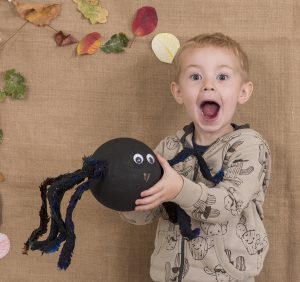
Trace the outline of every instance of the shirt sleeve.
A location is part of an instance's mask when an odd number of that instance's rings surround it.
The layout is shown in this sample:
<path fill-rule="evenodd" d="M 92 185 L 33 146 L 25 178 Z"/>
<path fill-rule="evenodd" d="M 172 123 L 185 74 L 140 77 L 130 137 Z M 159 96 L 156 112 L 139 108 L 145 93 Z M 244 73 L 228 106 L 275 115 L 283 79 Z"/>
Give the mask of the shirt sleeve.
<path fill-rule="evenodd" d="M 264 199 L 264 194 L 267 184 L 266 179 L 270 172 L 270 154 L 267 144 L 260 139 L 253 136 L 247 136 L 247 139 L 236 141 L 226 153 L 223 165 L 224 175 L 223 181 L 218 184 L 214 187 L 210 188 L 203 183 L 196 183 L 184 177 L 184 182 L 182 190 L 173 201 L 178 204 L 195 220 L 204 221 L 211 223 L 222 223 L 228 220 L 232 217 L 239 215 L 248 205 L 250 201 L 257 198 Z"/>

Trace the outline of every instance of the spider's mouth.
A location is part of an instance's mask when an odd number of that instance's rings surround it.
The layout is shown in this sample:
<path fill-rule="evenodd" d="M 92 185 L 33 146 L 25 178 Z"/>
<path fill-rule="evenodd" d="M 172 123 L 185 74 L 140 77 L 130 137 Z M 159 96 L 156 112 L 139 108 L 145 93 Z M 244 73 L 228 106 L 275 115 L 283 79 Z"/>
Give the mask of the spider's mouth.
<path fill-rule="evenodd" d="M 203 115 L 205 119 L 211 120 L 216 118 L 220 109 L 220 105 L 216 102 L 212 101 L 205 101 L 201 103 L 200 107 Z"/>
<path fill-rule="evenodd" d="M 150 173 L 144 173 L 144 181 L 147 183 L 150 177 Z"/>

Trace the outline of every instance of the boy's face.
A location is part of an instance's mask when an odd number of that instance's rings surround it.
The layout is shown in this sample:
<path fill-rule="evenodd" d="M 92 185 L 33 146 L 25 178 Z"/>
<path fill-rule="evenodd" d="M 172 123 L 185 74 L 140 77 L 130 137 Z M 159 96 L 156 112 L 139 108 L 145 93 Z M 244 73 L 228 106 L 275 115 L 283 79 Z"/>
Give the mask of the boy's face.
<path fill-rule="evenodd" d="M 225 48 L 208 46 L 206 47 L 199 47 L 189 48 L 183 51 L 179 59 L 180 69 L 180 73 L 178 82 L 171 82 L 171 91 L 176 101 L 180 104 L 184 104 L 188 114 L 194 123 L 197 130 L 203 133 L 220 133 L 218 137 L 232 130 L 231 123 L 237 104 L 244 104 L 249 98 L 253 90 L 252 82 L 245 82 L 243 78 L 242 72 L 239 61 L 232 51 Z"/>

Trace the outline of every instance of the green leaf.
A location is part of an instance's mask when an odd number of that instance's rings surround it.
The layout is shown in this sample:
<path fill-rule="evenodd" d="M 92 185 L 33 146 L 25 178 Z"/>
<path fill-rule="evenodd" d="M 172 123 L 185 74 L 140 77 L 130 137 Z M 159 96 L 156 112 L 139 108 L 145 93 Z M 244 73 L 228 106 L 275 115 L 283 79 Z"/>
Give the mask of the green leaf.
<path fill-rule="evenodd" d="M 4 101 L 6 97 L 6 93 L 4 91 L 0 90 L 0 102 L 3 102 Z"/>
<path fill-rule="evenodd" d="M 5 81 L 5 85 L 3 89 L 3 92 L 5 92 L 6 96 L 10 96 L 13 99 L 23 99 L 25 94 L 26 87 L 25 83 L 25 79 L 22 75 L 22 74 L 16 72 L 15 69 L 11 69 L 6 71 L 4 77 Z"/>
<path fill-rule="evenodd" d="M 128 43 L 129 41 L 127 37 L 124 33 L 120 33 L 118 34 L 114 34 L 100 49 L 106 53 L 119 53 L 124 51 L 124 48 L 128 46 Z"/>
<path fill-rule="evenodd" d="M 0 129 L 0 145 L 3 141 L 3 131 L 4 130 Z"/>

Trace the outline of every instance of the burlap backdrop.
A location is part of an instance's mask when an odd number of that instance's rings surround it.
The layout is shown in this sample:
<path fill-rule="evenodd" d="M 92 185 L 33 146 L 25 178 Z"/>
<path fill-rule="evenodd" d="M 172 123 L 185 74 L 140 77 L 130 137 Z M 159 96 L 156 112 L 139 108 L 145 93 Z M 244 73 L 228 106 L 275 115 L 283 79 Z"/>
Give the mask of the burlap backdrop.
<path fill-rule="evenodd" d="M 99 31 L 106 40 L 113 34 L 122 31 L 132 38 L 131 21 L 136 10 L 144 5 L 152 5 L 157 9 L 159 20 L 158 26 L 154 33 L 142 38 L 137 38 L 130 49 L 119 55 L 107 55 L 100 51 L 92 56 L 76 57 L 73 46 L 58 48 L 53 39 L 53 29 L 27 24 L 0 52 L 0 72 L 13 68 L 23 73 L 27 80 L 28 90 L 26 99 L 22 101 L 12 101 L 8 99 L 0 105 L 0 126 L 5 134 L 5 139 L 0 148 L 0 169 L 6 177 L 6 181 L 0 184 L 0 192 L 2 200 L 2 223 L 0 232 L 8 234 L 11 240 L 11 251 L 0 263 L 0 281 L 81 281 L 140 282 L 151 281 L 148 272 L 155 231 L 155 224 L 147 226 L 132 226 L 121 221 L 117 213 L 99 205 L 89 192 L 84 195 L 75 211 L 74 218 L 77 237 L 76 247 L 72 263 L 66 272 L 56 270 L 57 254 L 41 256 L 39 252 L 22 255 L 23 243 L 38 224 L 38 213 L 40 202 L 38 186 L 43 179 L 80 168 L 81 158 L 92 153 L 99 145 L 114 137 L 127 136 L 139 139 L 153 147 L 166 135 L 174 132 L 188 122 L 184 112 L 172 99 L 169 88 L 173 73 L 172 66 L 159 62 L 150 48 L 153 35 L 162 32 L 170 32 L 176 35 L 182 42 L 199 33 L 220 31 L 231 36 L 240 42 L 249 55 L 255 91 L 249 103 L 238 110 L 236 122 L 248 122 L 267 139 L 271 147 L 273 159 L 272 179 L 265 205 L 265 224 L 270 237 L 270 250 L 263 270 L 257 281 L 262 282 L 300 281 L 298 266 L 299 262 L 299 201 L 300 121 L 299 77 L 300 73 L 300 31 L 300 5 L 291 0 L 263 1 L 259 0 L 161 1 L 102 1 L 110 13 L 107 24 L 90 25 L 76 9 L 75 4 L 71 0 L 63 2 L 62 14 L 52 22 L 52 27 L 70 33 L 79 39 L 91 31 Z M 0 36 L 4 42 L 23 22 L 16 14 L 9 3 L 2 0 L 0 4 Z M 3 75 L 0 82 L 3 87 Z"/>

